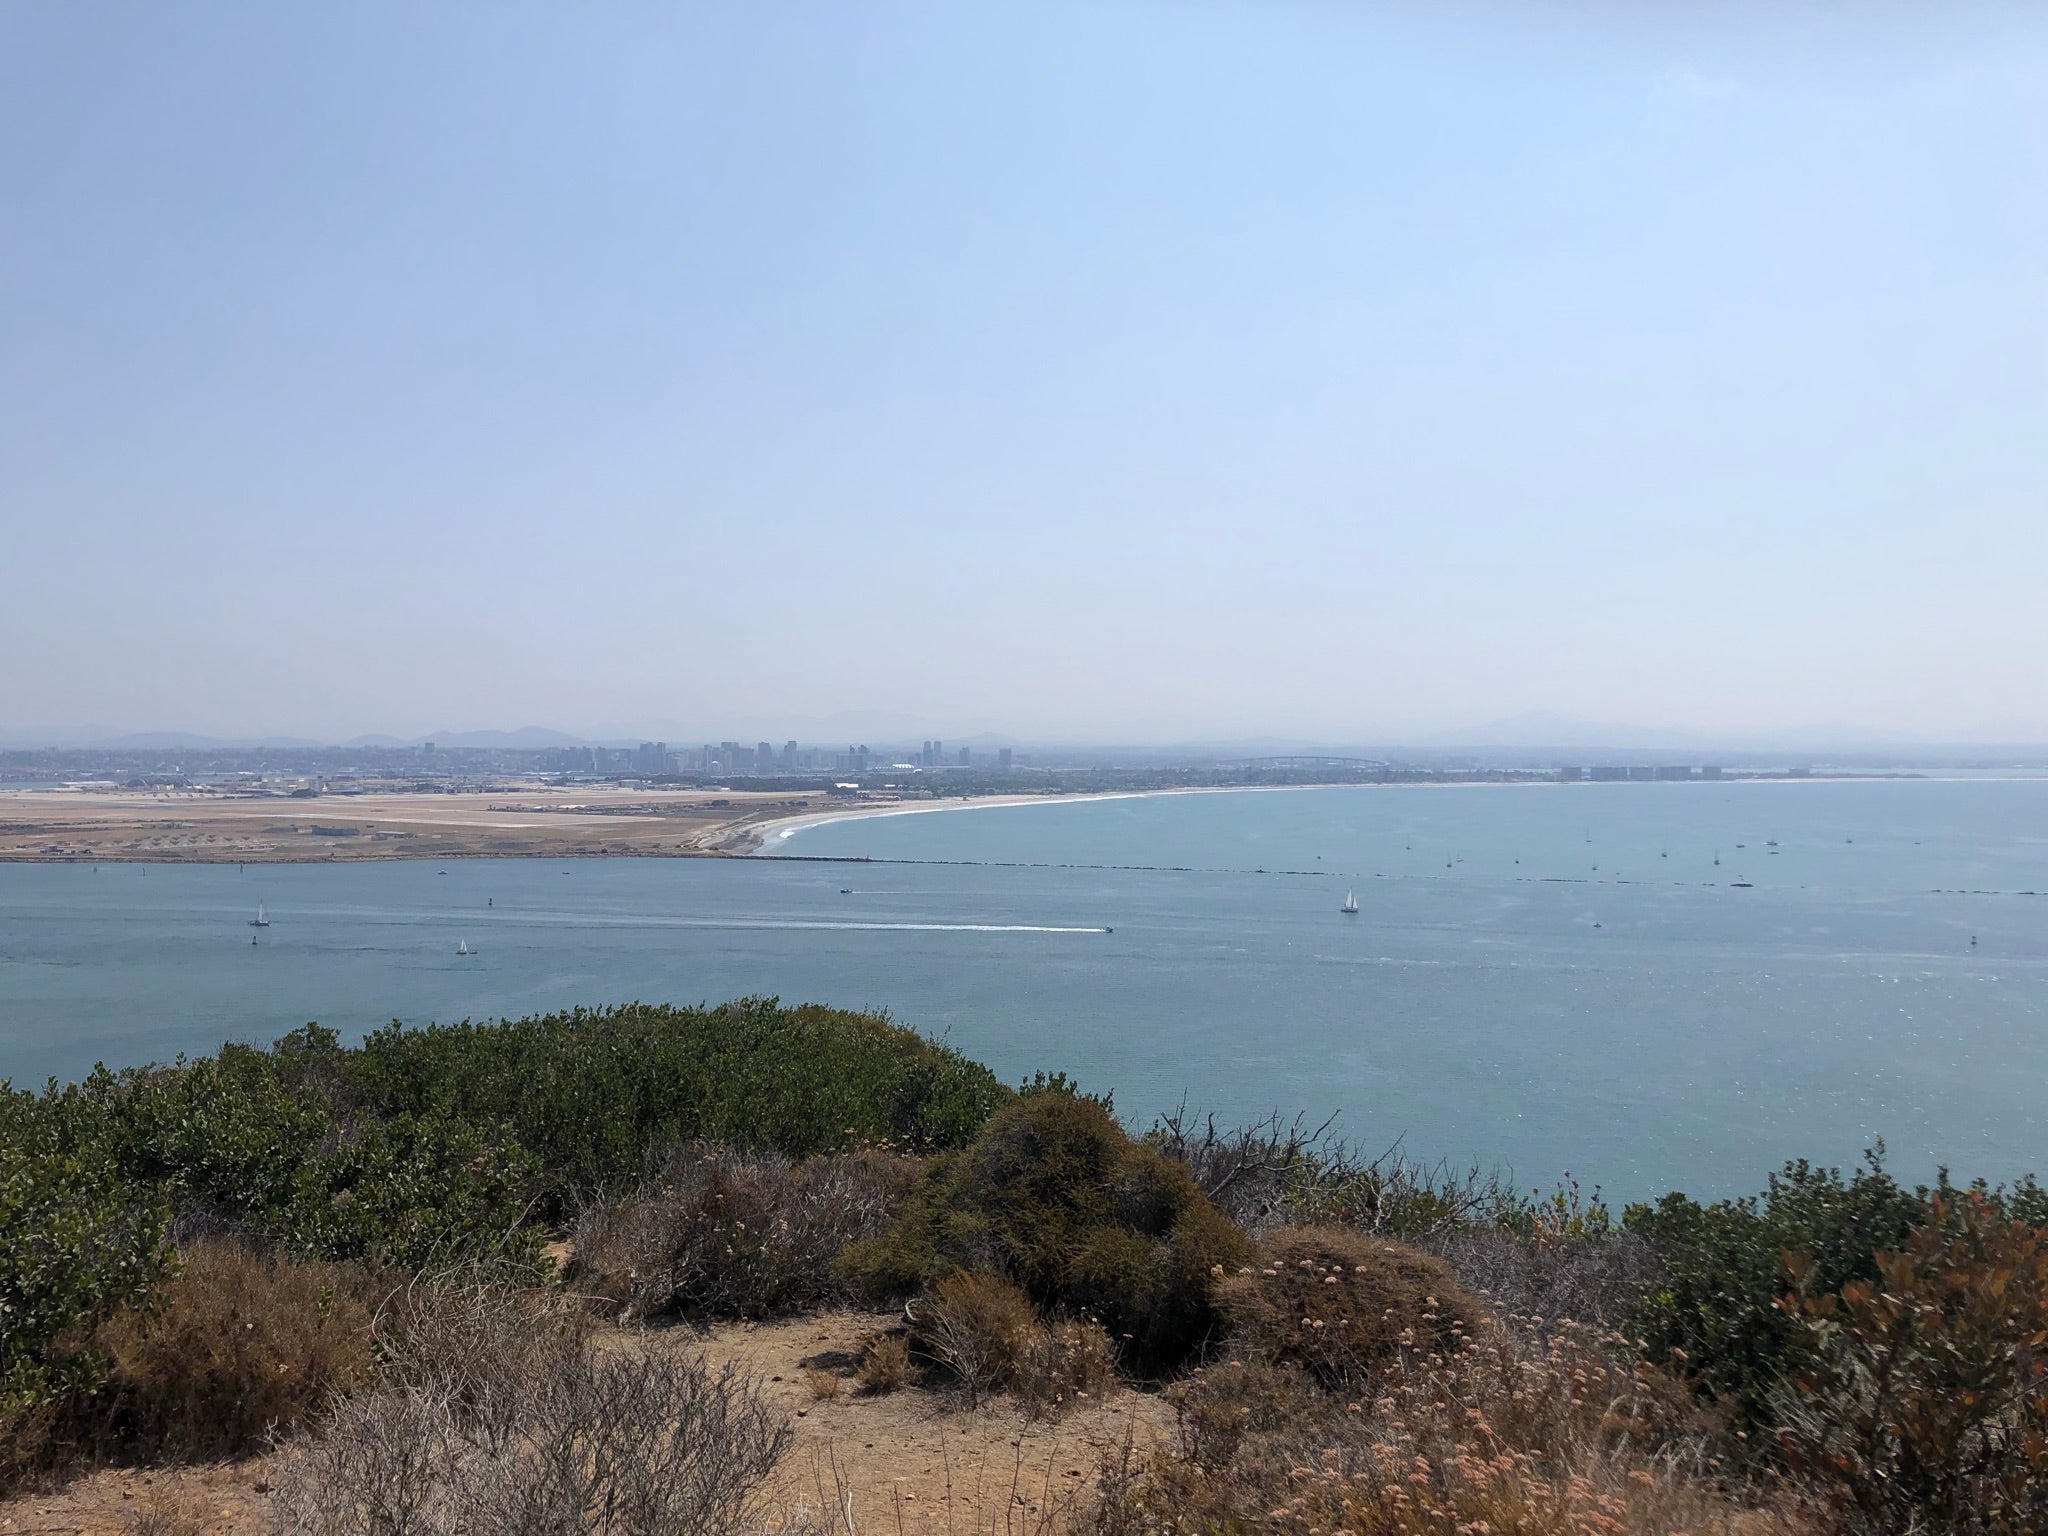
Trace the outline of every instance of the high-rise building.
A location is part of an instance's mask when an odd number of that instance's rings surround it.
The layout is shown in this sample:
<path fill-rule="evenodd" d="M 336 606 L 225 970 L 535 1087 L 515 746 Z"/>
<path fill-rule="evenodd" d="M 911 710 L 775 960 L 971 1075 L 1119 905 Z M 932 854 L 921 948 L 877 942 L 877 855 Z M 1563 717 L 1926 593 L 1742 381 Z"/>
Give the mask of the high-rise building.
<path fill-rule="evenodd" d="M 1013 749 L 1005 745 L 998 752 L 998 770 L 1005 773 L 1011 771 L 1013 764 Z"/>
<path fill-rule="evenodd" d="M 756 771 L 766 773 L 774 769 L 776 763 L 775 750 L 768 741 L 759 741 L 756 746 L 754 759 Z"/>
<path fill-rule="evenodd" d="M 781 756 L 781 765 L 785 771 L 795 771 L 798 766 L 798 743 L 792 739 L 785 742 Z"/>
<path fill-rule="evenodd" d="M 963 747 L 958 751 L 958 766 L 965 768 L 971 766 L 971 754 L 970 749 Z"/>

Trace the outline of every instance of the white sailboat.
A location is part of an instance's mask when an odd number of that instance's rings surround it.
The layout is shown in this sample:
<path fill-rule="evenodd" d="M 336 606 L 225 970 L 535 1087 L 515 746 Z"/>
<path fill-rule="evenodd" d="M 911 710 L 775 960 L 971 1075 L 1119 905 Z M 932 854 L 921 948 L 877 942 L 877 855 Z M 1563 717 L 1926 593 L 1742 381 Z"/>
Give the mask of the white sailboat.
<path fill-rule="evenodd" d="M 456 952 L 458 956 L 466 956 L 473 955 L 475 952 L 468 947 L 465 940 L 458 939 L 458 947 Z"/>
<path fill-rule="evenodd" d="M 1340 908 L 1341 912 L 1347 915 L 1355 915 L 1360 911 L 1355 895 L 1355 890 L 1348 890 L 1344 903 Z"/>
<path fill-rule="evenodd" d="M 270 926 L 270 921 L 265 914 L 264 908 L 260 902 L 258 912 L 249 924 L 253 927 L 260 928 Z"/>

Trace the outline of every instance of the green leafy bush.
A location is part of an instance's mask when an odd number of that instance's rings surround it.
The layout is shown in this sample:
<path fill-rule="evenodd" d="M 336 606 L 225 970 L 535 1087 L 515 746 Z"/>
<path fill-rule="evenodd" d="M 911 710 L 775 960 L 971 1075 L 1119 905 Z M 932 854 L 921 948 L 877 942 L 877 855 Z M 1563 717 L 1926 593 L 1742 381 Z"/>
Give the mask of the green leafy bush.
<path fill-rule="evenodd" d="M 0 1144 L 0 1484 L 30 1468 L 46 1453 L 55 1407 L 69 1396 L 98 1387 L 101 1369 L 90 1340 L 93 1330 L 125 1302 L 146 1292 L 169 1268 L 168 1209 L 163 1199 L 124 1182 L 106 1160 Z M 19 1105 L 9 1105 L 11 1123 L 23 1123 Z"/>
<path fill-rule="evenodd" d="M 985 1068 L 875 1016 L 750 999 L 716 1008 L 620 1007 L 504 1022 L 379 1031 L 357 1049 L 313 1024 L 265 1049 L 230 1043 L 214 1057 L 108 1072 L 31 1094 L 0 1083 L 0 1438 L 17 1464 L 79 1394 L 97 1391 L 102 1360 L 89 1341 L 120 1303 L 145 1296 L 166 1270 L 168 1227 L 239 1232 L 305 1259 L 362 1260 L 407 1271 L 477 1261 L 530 1270 L 545 1232 L 582 1195 L 630 1185 L 680 1145 L 704 1136 L 792 1158 L 883 1143 L 914 1150 L 963 1146 L 1009 1093 Z"/>
<path fill-rule="evenodd" d="M 708 1009 L 631 1005 L 504 1022 L 379 1030 L 346 1063 L 345 1082 L 378 1115 L 434 1112 L 505 1127 L 539 1159 L 557 1202 L 579 1191 L 618 1186 L 648 1174 L 671 1149 L 698 1140 L 795 1158 L 884 1142 L 908 1152 L 956 1147 L 968 1141 L 1008 1093 L 989 1070 L 879 1017 L 812 1006 L 783 1008 L 773 999 L 751 998 Z"/>
<path fill-rule="evenodd" d="M 1041 1309 L 1096 1316 L 1124 1346 L 1126 1360 L 1140 1370 L 1170 1370 L 1192 1355 L 1218 1328 L 1209 1288 L 1215 1275 L 1251 1263 L 1256 1253 L 1247 1239 L 1202 1195 L 1185 1168 L 1132 1139 L 1099 1102 L 1056 1090 L 1026 1095 L 995 1113 L 967 1149 L 939 1160 L 887 1231 L 848 1248 L 844 1271 L 871 1292 L 899 1294 L 933 1287 L 960 1271 L 995 1273 L 1014 1279 Z"/>
<path fill-rule="evenodd" d="M 136 1182 L 163 1188 L 180 1210 L 203 1210 L 265 1228 L 282 1220 L 297 1199 L 297 1175 L 335 1127 L 334 1107 L 319 1087 L 302 1081 L 282 1053 L 229 1042 L 217 1056 L 113 1075 L 100 1072 L 63 1097 L 82 1134 L 99 1138 Z"/>
<path fill-rule="evenodd" d="M 536 1263 L 544 1232 L 533 1220 L 542 1175 L 538 1160 L 522 1147 L 482 1125 L 431 1113 L 364 1121 L 334 1150 L 310 1158 L 299 1168 L 291 1201 L 264 1225 L 299 1252 L 331 1259 L 360 1259 L 411 1271 L 483 1257 L 529 1268 Z"/>
<path fill-rule="evenodd" d="M 78 1084 L 0 1099 L 0 1145 L 93 1157 L 173 1208 L 274 1238 L 309 1254 L 416 1266 L 520 1248 L 522 1229 L 559 1217 L 574 1194 L 632 1183 L 679 1145 L 703 1137 L 792 1157 L 874 1143 L 916 1148 L 963 1145 L 1008 1092 L 984 1067 L 873 1016 L 752 999 L 716 1008 L 621 1007 L 494 1023 L 378 1030 L 359 1048 L 345 1048 L 331 1031 L 308 1025 L 266 1050 L 230 1043 L 215 1057 L 115 1073 L 100 1069 Z"/>
<path fill-rule="evenodd" d="M 1703 1205 L 1675 1192 L 1651 1207 L 1631 1207 L 1625 1218 L 1628 1230 L 1648 1243 L 1663 1273 L 1641 1292 L 1625 1323 L 1652 1360 L 1669 1364 L 1705 1393 L 1730 1407 L 1733 1429 L 1751 1437 L 1770 1426 L 1775 1398 L 1792 1361 L 1798 1331 L 1795 1320 L 1779 1307 L 1785 1254 L 1804 1255 L 1815 1294 L 1835 1293 L 1851 1281 L 1875 1279 L 1877 1251 L 1896 1248 L 1928 1214 L 1925 1194 L 1903 1188 L 1884 1170 L 1881 1146 L 1850 1176 L 1795 1161 L 1773 1176 L 1763 1196 Z"/>

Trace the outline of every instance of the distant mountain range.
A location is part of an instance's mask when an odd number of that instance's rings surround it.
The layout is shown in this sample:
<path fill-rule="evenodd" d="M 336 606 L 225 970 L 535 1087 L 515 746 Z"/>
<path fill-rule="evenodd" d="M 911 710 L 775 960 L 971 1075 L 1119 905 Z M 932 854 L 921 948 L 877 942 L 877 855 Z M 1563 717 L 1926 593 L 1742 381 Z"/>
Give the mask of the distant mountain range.
<path fill-rule="evenodd" d="M 378 734 L 358 736 L 342 744 L 349 746 L 395 748 L 415 748 L 431 740 L 437 747 L 485 749 L 533 750 L 564 746 L 597 744 L 590 738 L 542 727 L 530 726 L 508 731 L 468 731 L 446 732 L 408 738 Z"/>
<path fill-rule="evenodd" d="M 590 738 L 540 727 L 527 727 L 509 731 L 446 732 L 407 737 L 387 734 L 365 734 L 340 742 L 293 736 L 238 736 L 220 737 L 177 731 L 137 732 L 111 736 L 93 734 L 73 737 L 32 736 L 22 733 L 0 734 L 0 746 L 23 749 L 54 746 L 86 750 L 187 751 L 271 749 L 328 749 L 352 747 L 410 750 L 432 741 L 437 747 L 526 750 L 578 744 L 597 744 Z"/>
<path fill-rule="evenodd" d="M 2048 726 L 2013 724 L 1966 738 L 1940 738 L 1864 726 L 1824 725 L 1772 730 L 1705 730 L 1586 721 L 1546 711 L 1535 711 L 1492 722 L 1408 738 L 1407 745 L 1446 748 L 1610 749 L 1655 752 L 1773 752 L 1816 755 L 1853 752 L 1945 753 L 1995 746 L 2039 745 L 2048 741 Z"/>

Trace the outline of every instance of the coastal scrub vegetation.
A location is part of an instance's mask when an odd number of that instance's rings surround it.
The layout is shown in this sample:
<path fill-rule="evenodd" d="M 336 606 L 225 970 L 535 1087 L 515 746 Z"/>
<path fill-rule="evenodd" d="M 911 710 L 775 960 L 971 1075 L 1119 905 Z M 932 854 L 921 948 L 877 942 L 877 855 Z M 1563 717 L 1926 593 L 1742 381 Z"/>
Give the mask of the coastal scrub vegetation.
<path fill-rule="evenodd" d="M 1275 1231 L 1257 1265 L 1220 1278 L 1213 1291 L 1237 1343 L 1262 1359 L 1293 1367 L 1334 1389 L 1369 1380 L 1381 1362 L 1402 1352 L 1457 1353 L 1469 1340 L 1484 1313 L 1443 1259 L 1404 1245 L 1374 1239 L 1340 1228 L 1300 1228 Z"/>
<path fill-rule="evenodd" d="M 865 1146 L 927 1152 L 963 1145 L 1009 1093 L 987 1069 L 880 1017 L 753 998 L 704 1009 L 633 1005 L 498 1022 L 378 1030 L 357 1047 L 310 1023 L 265 1049 L 230 1042 L 215 1056 L 110 1072 L 37 1091 L 0 1090 L 0 1459 L 0 1477 L 109 1442 L 109 1425 L 134 1419 L 147 1393 L 118 1375 L 123 1358 L 101 1330 L 125 1306 L 176 1311 L 178 1274 L 201 1250 L 175 1239 L 224 1233 L 287 1264 L 328 1263 L 399 1276 L 481 1261 L 538 1281 L 546 1238 L 584 1205 L 631 1188 L 701 1137 L 786 1160 Z M 136 1350 L 155 1334 L 137 1324 L 121 1336 Z M 825 1275 L 836 1244 L 814 1266 Z"/>
<path fill-rule="evenodd" d="M 922 1169 L 914 1158 L 875 1149 L 823 1154 L 794 1163 L 768 1154 L 747 1155 L 718 1144 L 695 1144 L 679 1151 L 659 1176 L 642 1189 L 592 1204 L 574 1223 L 572 1281 L 578 1289 L 611 1302 L 625 1316 L 642 1319 L 667 1316 L 759 1318 L 808 1310 L 846 1300 L 850 1289 L 834 1265 L 847 1246 L 880 1230 L 893 1206 L 914 1184 Z"/>
<path fill-rule="evenodd" d="M 630 1007 L 376 1034 L 355 1047 L 310 1024 L 279 1041 L 0 1098 L 0 1483 L 95 1460 L 212 1458 L 280 1443 L 279 1527 L 351 1536 L 393 1529 L 732 1530 L 760 1515 L 752 1500 L 788 1437 L 752 1382 L 670 1347 L 622 1346 L 617 1327 L 792 1315 L 863 1299 L 901 1309 L 848 1368 L 863 1396 L 922 1384 L 971 1409 L 1001 1396 L 1028 1415 L 1056 1414 L 1125 1383 L 1167 1395 L 1178 1427 L 1171 1444 L 1112 1455 L 1069 1536 L 1264 1529 L 1363 1536 L 1723 1532 L 1762 1536 L 2048 1531 L 2048 1198 L 2037 1184 L 1903 1186 L 1874 1151 L 1850 1173 L 1792 1162 L 1757 1197 L 1704 1203 L 1676 1193 L 1620 1214 L 1568 1182 L 1546 1197 L 1491 1174 L 1360 1153 L 1297 1121 L 1225 1129 L 1173 1115 L 1138 1134 L 1059 1073 L 1008 1089 L 983 1067 L 880 1018 L 751 999 L 715 1008 Z"/>
<path fill-rule="evenodd" d="M 1186 1167 L 1129 1134 L 1099 1100 L 1058 1088 L 1024 1093 L 995 1113 L 966 1148 L 939 1156 L 885 1231 L 849 1246 L 841 1269 L 863 1292 L 884 1298 L 930 1289 L 963 1271 L 995 1274 L 1012 1281 L 1037 1308 L 1097 1317 L 1119 1342 L 1126 1367 L 1141 1373 L 1168 1372 L 1190 1361 L 1219 1331 L 1211 1280 L 1253 1262 L 1251 1241 L 1203 1194 Z"/>

